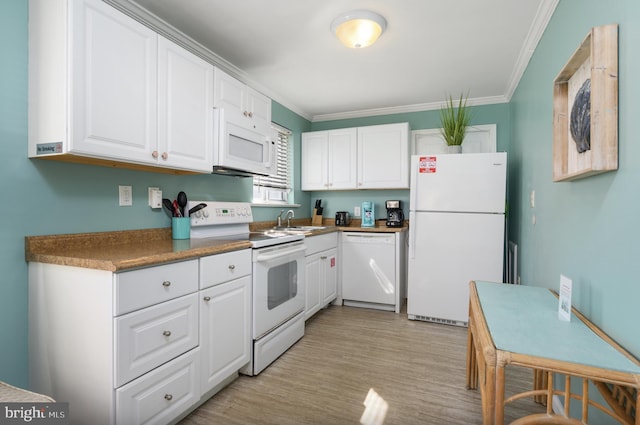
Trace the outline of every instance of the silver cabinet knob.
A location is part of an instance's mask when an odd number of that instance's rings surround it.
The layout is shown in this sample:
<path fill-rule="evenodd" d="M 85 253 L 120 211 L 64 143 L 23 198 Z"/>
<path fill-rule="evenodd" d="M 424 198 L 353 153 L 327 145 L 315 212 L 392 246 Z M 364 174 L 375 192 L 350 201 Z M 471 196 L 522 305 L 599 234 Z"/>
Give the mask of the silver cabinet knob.
<path fill-rule="evenodd" d="M 232 264 L 228 266 L 229 270 L 233 270 L 235 269 L 235 265 Z"/>
<path fill-rule="evenodd" d="M 171 331 L 164 331 L 163 334 L 163 336 L 167 337 L 171 336 Z"/>
<path fill-rule="evenodd" d="M 169 281 L 165 281 L 161 284 L 165 287 L 169 287 L 171 284 L 171 282 Z"/>
<path fill-rule="evenodd" d="M 158 151 L 153 151 L 152 153 L 152 157 L 155 159 L 159 158 L 158 157 Z"/>
<path fill-rule="evenodd" d="M 206 296 L 202 299 L 207 302 L 211 300 L 211 297 L 210 296 Z"/>
<path fill-rule="evenodd" d="M 167 152 L 163 152 L 161 156 L 163 160 L 167 160 L 168 156 Z"/>
<path fill-rule="evenodd" d="M 171 394 L 165 394 L 164 398 L 169 401 L 171 401 L 173 397 Z"/>

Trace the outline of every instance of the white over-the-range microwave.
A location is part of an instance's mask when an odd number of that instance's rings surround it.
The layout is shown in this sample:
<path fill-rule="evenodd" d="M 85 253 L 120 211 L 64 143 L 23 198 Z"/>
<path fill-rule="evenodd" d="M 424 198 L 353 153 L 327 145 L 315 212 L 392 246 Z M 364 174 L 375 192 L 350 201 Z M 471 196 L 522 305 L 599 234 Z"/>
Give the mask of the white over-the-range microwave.
<path fill-rule="evenodd" d="M 271 175 L 276 173 L 276 142 L 275 131 L 264 129 L 257 130 L 237 122 L 225 116 L 224 108 L 214 108 L 214 164 L 213 173 L 240 176 L 263 175 Z"/>

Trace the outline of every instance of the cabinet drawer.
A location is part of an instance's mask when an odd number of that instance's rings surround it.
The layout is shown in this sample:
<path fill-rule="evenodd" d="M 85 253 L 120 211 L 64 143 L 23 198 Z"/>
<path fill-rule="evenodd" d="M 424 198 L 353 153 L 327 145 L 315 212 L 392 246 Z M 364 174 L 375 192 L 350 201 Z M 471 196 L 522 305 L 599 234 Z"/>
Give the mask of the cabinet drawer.
<path fill-rule="evenodd" d="M 329 233 L 305 238 L 305 244 L 307 248 L 305 256 L 307 256 L 326 250 L 337 247 L 338 241 L 338 235 L 337 231 L 332 233 Z"/>
<path fill-rule="evenodd" d="M 199 347 L 156 369 L 116 391 L 116 424 L 166 424 L 181 414 L 199 400 Z"/>
<path fill-rule="evenodd" d="M 247 275 L 251 274 L 252 261 L 251 258 L 251 249 L 236 251 L 200 258 L 200 289 L 209 287 Z"/>
<path fill-rule="evenodd" d="M 116 356 L 115 379 L 115 386 L 118 387 L 198 345 L 198 297 L 195 293 L 122 316 L 115 319 L 115 350 Z"/>
<path fill-rule="evenodd" d="M 115 307 L 114 315 L 118 316 L 133 311 L 197 291 L 198 273 L 198 259 L 169 264 L 115 274 Z"/>

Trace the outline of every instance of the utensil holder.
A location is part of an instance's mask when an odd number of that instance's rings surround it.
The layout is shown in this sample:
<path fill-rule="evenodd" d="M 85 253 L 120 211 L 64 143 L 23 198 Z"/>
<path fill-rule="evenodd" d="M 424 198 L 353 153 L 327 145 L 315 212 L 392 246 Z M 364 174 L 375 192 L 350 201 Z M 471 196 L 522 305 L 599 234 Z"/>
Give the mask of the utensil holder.
<path fill-rule="evenodd" d="M 175 240 L 190 239 L 190 217 L 172 217 L 172 238 Z"/>

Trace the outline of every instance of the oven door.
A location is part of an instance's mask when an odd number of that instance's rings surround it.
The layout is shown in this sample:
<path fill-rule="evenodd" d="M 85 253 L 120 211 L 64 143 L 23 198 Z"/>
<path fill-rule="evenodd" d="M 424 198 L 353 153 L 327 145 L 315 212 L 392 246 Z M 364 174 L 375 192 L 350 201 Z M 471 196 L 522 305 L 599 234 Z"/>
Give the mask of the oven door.
<path fill-rule="evenodd" d="M 294 316 L 304 310 L 305 300 L 305 273 L 304 256 L 306 248 L 302 240 L 253 250 L 253 339 L 257 340 Z"/>
<path fill-rule="evenodd" d="M 230 120 L 225 119 L 225 114 L 223 108 L 215 108 L 214 113 L 214 171 L 219 172 L 223 170 L 236 170 L 259 175 L 270 175 L 275 173 L 275 166 L 276 146 L 275 139 L 269 134 L 264 134 L 253 129 L 238 125 Z"/>

